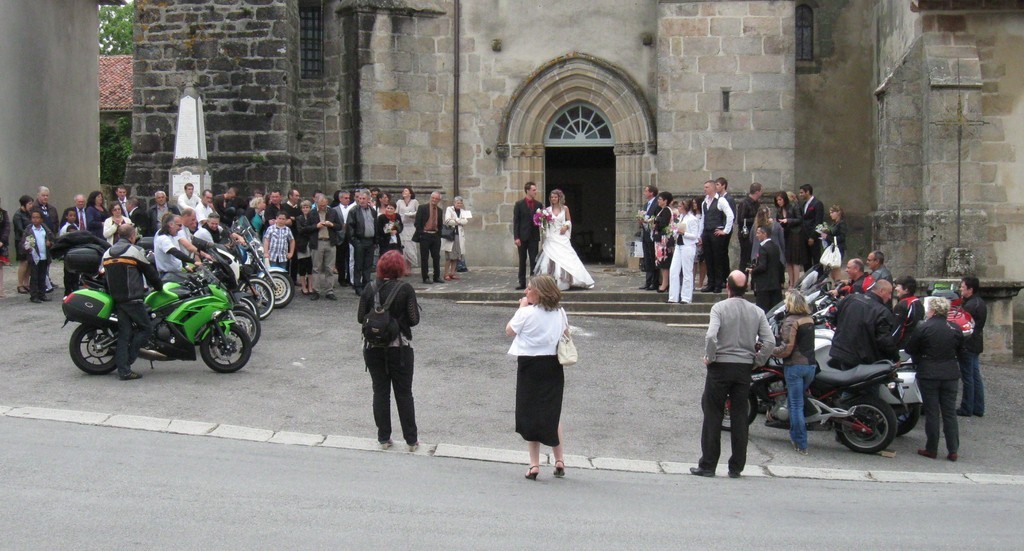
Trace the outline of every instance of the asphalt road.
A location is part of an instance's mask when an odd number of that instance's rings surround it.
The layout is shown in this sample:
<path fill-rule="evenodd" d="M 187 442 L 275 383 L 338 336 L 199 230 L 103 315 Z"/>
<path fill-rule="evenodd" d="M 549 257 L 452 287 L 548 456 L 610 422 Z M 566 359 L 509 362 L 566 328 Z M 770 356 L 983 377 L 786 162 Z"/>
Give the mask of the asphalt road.
<path fill-rule="evenodd" d="M 198 361 L 136 365 L 145 376 L 141 381 L 119 382 L 115 376 L 91 377 L 75 369 L 68 356 L 67 341 L 75 325 L 64 326 L 58 302 L 39 305 L 9 298 L 0 303 L 4 319 L 0 333 L 0 360 L 5 380 L 0 386 L 0 405 L 49 407 L 205 421 L 271 429 L 372 438 L 377 435 L 372 421 L 370 380 L 362 363 L 354 293 L 343 289 L 337 302 L 310 302 L 300 297 L 264 322 L 263 335 L 248 366 L 236 374 L 218 375 Z M 669 328 L 655 322 L 610 320 L 573 316 L 581 362 L 568 370 L 564 408 L 567 453 L 587 456 L 694 462 L 699 458 L 700 398 L 703 385 L 702 331 Z M 421 441 L 524 450 L 525 444 L 513 430 L 515 360 L 506 354 L 510 341 L 502 332 L 513 310 L 499 307 L 466 306 L 439 299 L 424 299 L 422 324 L 415 329 L 416 367 L 414 390 Z M 894 442 L 895 458 L 855 454 L 838 444 L 831 433 L 811 432 L 809 457 L 798 456 L 789 448 L 788 431 L 764 427 L 758 420 L 752 428 L 748 464 L 898 471 L 1024 473 L 1024 424 L 1016 422 L 1024 402 L 1020 365 L 984 366 L 988 406 L 987 417 L 962 420 L 960 463 L 923 459 L 914 452 L 924 444 L 923 426 Z M 396 441 L 401 437 L 395 415 Z"/>
<path fill-rule="evenodd" d="M 546 547 L 616 549 L 823 548 L 834 549 L 937 548 L 1018 549 L 1024 530 L 1017 521 L 1024 513 L 1018 486 L 866 483 L 747 478 L 739 480 L 570 470 L 566 479 L 553 479 L 546 471 L 537 483 L 524 480 L 521 466 L 415 456 L 252 443 L 0 417 L 0 439 L 3 445 L 0 527 L 4 549 L 145 549 L 368 548 L 520 549 Z"/>

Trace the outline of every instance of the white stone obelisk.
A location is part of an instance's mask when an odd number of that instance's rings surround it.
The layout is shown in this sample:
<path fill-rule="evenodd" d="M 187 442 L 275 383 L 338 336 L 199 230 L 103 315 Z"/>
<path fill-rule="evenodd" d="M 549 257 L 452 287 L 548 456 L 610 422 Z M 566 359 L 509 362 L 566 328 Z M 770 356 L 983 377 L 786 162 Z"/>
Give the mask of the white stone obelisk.
<path fill-rule="evenodd" d="M 174 157 L 170 174 L 170 198 L 172 199 L 184 192 L 184 187 L 188 182 L 194 185 L 194 194 L 201 196 L 202 192 L 212 187 L 212 180 L 208 170 L 207 149 L 202 100 L 195 88 L 189 84 L 180 99 L 175 140 Z"/>

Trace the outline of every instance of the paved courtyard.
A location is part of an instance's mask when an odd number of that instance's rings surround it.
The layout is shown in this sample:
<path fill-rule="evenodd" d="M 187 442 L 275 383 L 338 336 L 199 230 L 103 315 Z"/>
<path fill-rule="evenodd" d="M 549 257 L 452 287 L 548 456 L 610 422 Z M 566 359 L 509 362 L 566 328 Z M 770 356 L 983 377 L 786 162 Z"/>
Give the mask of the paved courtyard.
<path fill-rule="evenodd" d="M 348 288 L 340 290 L 338 302 L 311 302 L 301 297 L 263 322 L 263 336 L 248 366 L 236 374 L 219 375 L 195 361 L 135 365 L 146 377 L 138 382 L 118 382 L 115 376 L 93 377 L 77 371 L 68 358 L 67 342 L 74 325 L 64 326 L 58 301 L 36 306 L 16 293 L 0 301 L 4 329 L 0 334 L 0 359 L 6 382 L 0 386 L 0 406 L 47 407 L 211 422 L 285 431 L 373 438 L 370 382 L 361 358 L 359 328 L 355 320 L 356 297 Z M 657 322 L 612 320 L 574 316 L 570 319 L 581 354 L 580 364 L 568 369 L 564 410 L 567 452 L 585 456 L 692 462 L 699 456 L 700 406 L 704 370 L 699 360 L 704 331 L 667 327 Z M 510 341 L 502 332 L 513 310 L 500 306 L 469 306 L 429 296 L 444 290 L 511 290 L 515 272 L 507 268 L 476 268 L 457 283 L 426 286 L 411 278 L 421 297 L 424 321 L 413 331 L 416 354 L 415 396 L 420 437 L 424 442 L 516 450 L 526 449 L 523 441 L 513 431 L 515 360 L 506 354 Z M 787 431 L 764 427 L 760 418 L 752 428 L 748 464 L 948 473 L 975 472 L 1024 474 L 1024 424 L 1015 421 L 1024 403 L 1020 361 L 1002 365 L 984 365 L 989 406 L 986 417 L 961 421 L 961 462 L 929 461 L 913 453 L 924 444 L 923 426 L 893 442 L 894 457 L 856 455 L 837 443 L 831 433 L 811 432 L 809 457 L 800 457 L 790 450 Z M 599 288 L 629 290 L 639 284 L 639 277 L 619 270 L 594 270 Z M 7 290 L 13 290 L 12 270 L 6 270 Z M 395 415 L 396 440 L 401 437 Z"/>

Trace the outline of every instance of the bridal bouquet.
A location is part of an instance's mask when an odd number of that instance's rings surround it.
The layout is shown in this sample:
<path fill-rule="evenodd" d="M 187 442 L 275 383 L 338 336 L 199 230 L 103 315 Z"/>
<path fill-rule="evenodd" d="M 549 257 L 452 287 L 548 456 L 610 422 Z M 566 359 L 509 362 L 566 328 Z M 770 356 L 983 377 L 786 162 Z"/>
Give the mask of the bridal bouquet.
<path fill-rule="evenodd" d="M 25 237 L 24 242 L 24 247 L 25 251 L 35 251 L 37 244 L 34 234 L 30 234 Z"/>
<path fill-rule="evenodd" d="M 825 223 L 821 223 L 815 227 L 815 231 L 824 239 L 825 235 L 831 232 L 831 226 Z"/>
<path fill-rule="evenodd" d="M 553 221 L 554 216 L 549 207 L 542 209 L 537 209 L 533 218 L 534 225 L 540 228 L 540 232 L 542 236 L 546 231 Z"/>
<path fill-rule="evenodd" d="M 397 244 L 397 225 L 393 222 L 388 222 L 383 228 L 385 234 L 390 234 L 390 244 Z"/>

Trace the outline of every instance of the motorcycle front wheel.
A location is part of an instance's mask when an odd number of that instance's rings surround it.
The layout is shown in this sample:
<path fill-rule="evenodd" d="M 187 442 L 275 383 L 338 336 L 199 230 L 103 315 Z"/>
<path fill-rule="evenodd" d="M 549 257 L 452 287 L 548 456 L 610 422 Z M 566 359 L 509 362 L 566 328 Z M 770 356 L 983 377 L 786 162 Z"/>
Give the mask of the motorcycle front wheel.
<path fill-rule="evenodd" d="M 270 272 L 270 279 L 274 290 L 275 302 L 275 306 L 279 308 L 285 308 L 292 300 L 294 296 L 294 285 L 289 274 L 280 272 Z"/>
<path fill-rule="evenodd" d="M 107 375 L 116 369 L 114 354 L 116 349 L 117 338 L 116 334 L 104 329 L 79 325 L 72 333 L 69 343 L 69 352 L 74 365 L 85 373 L 92 375 Z"/>
<path fill-rule="evenodd" d="M 246 282 L 246 287 L 245 291 L 249 294 L 242 300 L 251 300 L 256 310 L 259 319 L 264 320 L 269 317 L 276 304 L 273 287 L 268 283 L 261 279 L 254 278 Z"/>
<path fill-rule="evenodd" d="M 200 353 L 205 364 L 214 371 L 221 373 L 233 373 L 243 368 L 251 357 L 252 343 L 244 329 L 237 324 L 232 324 L 229 330 L 221 337 L 217 331 L 211 330 L 200 344 Z"/>
<path fill-rule="evenodd" d="M 235 321 L 243 328 L 250 338 L 252 346 L 255 346 L 259 341 L 261 334 L 261 324 L 257 315 L 253 314 L 245 307 L 236 306 L 232 311 Z"/>
<path fill-rule="evenodd" d="M 837 420 L 838 426 L 838 436 L 841 442 L 851 450 L 859 453 L 872 454 L 877 453 L 887 448 L 895 438 L 897 423 L 895 414 L 890 406 L 877 397 L 869 395 L 860 395 L 843 405 L 849 409 L 853 410 L 853 415 L 849 418 Z"/>

